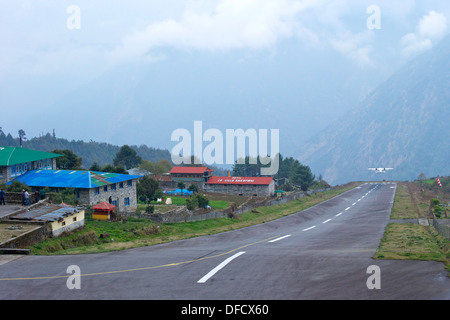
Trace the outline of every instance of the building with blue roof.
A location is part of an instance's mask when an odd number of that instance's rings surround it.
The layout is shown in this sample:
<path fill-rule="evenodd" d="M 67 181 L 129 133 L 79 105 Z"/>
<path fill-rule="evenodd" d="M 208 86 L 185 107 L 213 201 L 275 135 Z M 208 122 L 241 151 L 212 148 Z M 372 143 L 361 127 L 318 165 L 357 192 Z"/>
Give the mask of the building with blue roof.
<path fill-rule="evenodd" d="M 14 181 L 19 181 L 35 189 L 39 189 L 47 187 L 56 191 L 66 188 L 74 188 L 77 200 L 81 203 L 93 206 L 101 202 L 105 201 L 109 202 L 117 207 L 119 211 L 133 211 L 137 209 L 136 183 L 141 176 L 124 174 L 101 172 L 82 170 L 33 170 L 27 172 L 7 183 L 10 184 Z"/>

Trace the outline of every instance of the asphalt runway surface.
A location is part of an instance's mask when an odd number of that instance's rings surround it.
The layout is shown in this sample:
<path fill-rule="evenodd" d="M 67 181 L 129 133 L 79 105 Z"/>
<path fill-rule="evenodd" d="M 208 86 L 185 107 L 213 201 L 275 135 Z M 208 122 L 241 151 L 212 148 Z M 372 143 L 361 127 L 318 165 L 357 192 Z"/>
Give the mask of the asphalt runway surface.
<path fill-rule="evenodd" d="M 442 263 L 426 261 L 373 260 L 389 218 L 395 194 L 396 184 L 364 184 L 341 195 L 298 213 L 268 223 L 210 236 L 205 236 L 158 245 L 108 253 L 67 256 L 26 256 L 0 266 L 0 300 L 41 299 L 92 299 L 208 300 L 332 300 L 336 299 L 373 300 L 450 299 L 450 280 Z M 81 276 L 73 271 L 78 270 Z"/>

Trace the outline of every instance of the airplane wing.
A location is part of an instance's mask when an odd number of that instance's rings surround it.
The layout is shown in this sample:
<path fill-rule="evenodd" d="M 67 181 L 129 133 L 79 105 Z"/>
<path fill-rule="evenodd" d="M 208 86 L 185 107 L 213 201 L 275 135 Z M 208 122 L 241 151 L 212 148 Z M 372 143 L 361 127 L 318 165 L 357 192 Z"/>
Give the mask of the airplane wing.
<path fill-rule="evenodd" d="M 368 168 L 368 170 L 372 170 L 373 171 L 377 170 L 377 168 Z"/>

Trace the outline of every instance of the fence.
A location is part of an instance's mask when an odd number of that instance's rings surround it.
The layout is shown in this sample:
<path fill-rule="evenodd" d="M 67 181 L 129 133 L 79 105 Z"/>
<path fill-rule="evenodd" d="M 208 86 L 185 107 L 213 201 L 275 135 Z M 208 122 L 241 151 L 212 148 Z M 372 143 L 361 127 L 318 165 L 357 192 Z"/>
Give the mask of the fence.
<path fill-rule="evenodd" d="M 450 240 L 450 219 L 433 219 L 433 226 L 441 235 L 449 240 Z"/>

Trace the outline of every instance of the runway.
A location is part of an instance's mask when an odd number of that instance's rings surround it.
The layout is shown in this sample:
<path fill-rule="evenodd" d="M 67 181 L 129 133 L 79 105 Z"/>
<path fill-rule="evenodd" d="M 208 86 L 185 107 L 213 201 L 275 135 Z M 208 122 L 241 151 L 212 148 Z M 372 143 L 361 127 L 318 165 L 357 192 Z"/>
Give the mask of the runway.
<path fill-rule="evenodd" d="M 373 258 L 388 222 L 394 198 L 396 184 L 363 184 L 347 192 L 301 212 L 270 222 L 233 231 L 153 246 L 108 253 L 68 256 L 27 256 L 0 266 L 0 300 L 32 299 L 121 299 L 184 300 L 317 300 L 350 299 L 360 300 L 383 299 L 450 299 L 450 281 L 442 263 L 422 261 L 373 260 Z M 377 271 L 377 288 L 371 288 L 374 265 Z M 82 275 L 75 278 L 69 266 L 77 266 Z M 71 284 L 78 284 L 79 288 L 70 289 Z"/>

